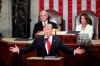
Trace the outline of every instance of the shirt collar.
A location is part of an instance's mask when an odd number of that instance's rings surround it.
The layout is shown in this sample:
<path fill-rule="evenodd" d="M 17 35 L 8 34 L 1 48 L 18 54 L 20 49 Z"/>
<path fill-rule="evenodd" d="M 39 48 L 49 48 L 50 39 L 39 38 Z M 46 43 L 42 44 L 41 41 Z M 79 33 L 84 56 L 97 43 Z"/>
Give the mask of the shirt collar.
<path fill-rule="evenodd" d="M 48 20 L 44 22 L 42 21 L 43 26 L 45 24 L 43 23 L 48 24 Z"/>
<path fill-rule="evenodd" d="M 49 39 L 50 39 L 54 36 L 51 35 L 50 34 Z M 49 38 L 47 36 L 44 36 L 44 38 Z"/>

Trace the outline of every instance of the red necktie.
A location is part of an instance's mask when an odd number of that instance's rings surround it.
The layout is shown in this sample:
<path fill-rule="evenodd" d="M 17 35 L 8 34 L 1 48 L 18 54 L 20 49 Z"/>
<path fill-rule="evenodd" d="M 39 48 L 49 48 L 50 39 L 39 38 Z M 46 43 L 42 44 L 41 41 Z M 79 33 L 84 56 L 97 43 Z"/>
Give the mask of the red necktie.
<path fill-rule="evenodd" d="M 48 52 L 49 54 L 50 50 L 51 45 L 48 37 L 47 46 Z"/>

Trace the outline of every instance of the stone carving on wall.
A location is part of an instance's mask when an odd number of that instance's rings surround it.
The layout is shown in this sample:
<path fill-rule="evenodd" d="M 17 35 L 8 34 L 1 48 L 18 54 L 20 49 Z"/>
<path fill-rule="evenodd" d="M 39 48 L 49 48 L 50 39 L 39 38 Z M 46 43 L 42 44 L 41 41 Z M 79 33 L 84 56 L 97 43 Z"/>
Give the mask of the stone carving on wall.
<path fill-rule="evenodd" d="M 27 31 L 31 29 L 28 29 L 30 21 L 29 23 L 29 11 L 27 10 L 29 10 L 28 6 L 29 8 L 28 3 L 29 5 L 28 1 L 30 0 L 12 0 L 12 23 L 13 21 L 12 25 L 13 24 L 12 28 L 13 26 L 12 31 L 12 37 L 18 37 L 25 38 L 29 37 L 29 34 L 27 34 L 31 32 L 29 31 Z"/>

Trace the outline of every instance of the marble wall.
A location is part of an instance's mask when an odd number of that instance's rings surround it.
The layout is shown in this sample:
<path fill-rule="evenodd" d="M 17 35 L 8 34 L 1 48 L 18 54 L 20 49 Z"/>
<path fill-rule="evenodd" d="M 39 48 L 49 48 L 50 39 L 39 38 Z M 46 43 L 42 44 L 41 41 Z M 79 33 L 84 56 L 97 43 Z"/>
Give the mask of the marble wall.
<path fill-rule="evenodd" d="M 11 14 L 11 0 L 2 0 L 2 5 L 1 3 L 2 6 L 1 11 L 0 24 L 0 32 L 3 32 L 4 36 L 7 37 L 11 37 L 12 33 L 12 22 L 11 17 L 12 19 Z"/>
<path fill-rule="evenodd" d="M 11 0 L 2 0 L 2 5 L 1 3 L 2 7 L 1 11 L 0 24 L 0 32 L 3 32 L 4 37 L 12 37 L 12 15 L 11 4 Z M 39 7 L 39 0 L 31 0 L 31 16 L 30 14 L 31 20 L 31 22 L 30 29 L 31 27 L 30 32 L 31 34 L 30 35 L 32 38 L 32 32 L 34 28 L 34 24 L 37 22 L 38 18 L 39 13 L 38 15 L 39 11 L 38 13 L 39 10 L 38 5 Z"/>

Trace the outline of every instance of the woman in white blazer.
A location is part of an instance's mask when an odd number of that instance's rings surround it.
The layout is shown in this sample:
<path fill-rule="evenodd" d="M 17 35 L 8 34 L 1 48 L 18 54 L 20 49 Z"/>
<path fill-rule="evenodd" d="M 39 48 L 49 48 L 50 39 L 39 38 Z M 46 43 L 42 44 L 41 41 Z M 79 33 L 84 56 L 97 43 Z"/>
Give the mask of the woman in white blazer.
<path fill-rule="evenodd" d="M 89 14 L 84 13 L 82 15 L 81 13 L 79 20 L 80 18 L 80 24 L 76 26 L 76 31 L 80 31 L 80 34 L 84 33 L 88 34 L 89 38 L 92 39 L 94 31 L 93 30 L 93 26 L 89 24 L 90 20 L 89 16 L 87 15 Z"/>

